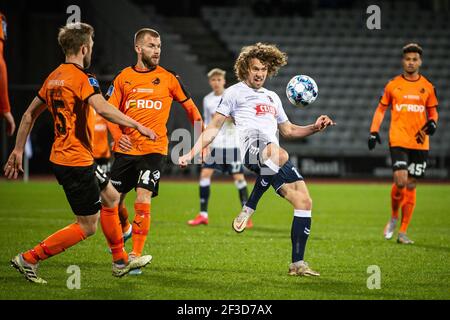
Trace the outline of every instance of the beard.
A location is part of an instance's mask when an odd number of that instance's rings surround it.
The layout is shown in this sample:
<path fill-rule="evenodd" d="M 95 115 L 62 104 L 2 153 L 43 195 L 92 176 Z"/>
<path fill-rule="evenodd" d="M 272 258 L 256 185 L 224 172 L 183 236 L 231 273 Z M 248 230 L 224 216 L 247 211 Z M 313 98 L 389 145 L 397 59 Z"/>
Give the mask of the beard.
<path fill-rule="evenodd" d="M 150 56 L 142 55 L 142 62 L 147 69 L 153 69 L 157 66 L 159 61 L 155 64 L 152 60 Z"/>
<path fill-rule="evenodd" d="M 90 67 L 91 61 L 91 54 L 87 54 L 87 55 L 83 57 L 83 67 L 86 69 Z"/>

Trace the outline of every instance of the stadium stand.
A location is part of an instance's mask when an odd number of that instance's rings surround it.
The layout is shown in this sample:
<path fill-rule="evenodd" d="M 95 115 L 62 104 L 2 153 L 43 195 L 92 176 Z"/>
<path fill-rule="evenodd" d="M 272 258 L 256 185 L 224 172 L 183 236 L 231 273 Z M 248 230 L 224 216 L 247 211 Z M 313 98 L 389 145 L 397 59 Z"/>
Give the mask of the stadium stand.
<path fill-rule="evenodd" d="M 82 20 L 92 23 L 96 29 L 93 70 L 102 81 L 104 90 L 117 71 L 134 62 L 131 36 L 139 27 L 150 26 L 160 30 L 164 40 L 161 64 L 176 71 L 181 75 L 199 106 L 202 98 L 209 90 L 205 75 L 208 69 L 219 66 L 227 71 L 227 84 L 234 84 L 233 63 L 242 46 L 260 41 L 275 43 L 289 55 L 288 65 L 281 69 L 278 76 L 268 81 L 266 86 L 280 94 L 291 121 L 302 124 L 312 122 L 319 114 L 330 114 L 339 125 L 323 135 L 316 135 L 297 142 L 286 141 L 282 142 L 290 153 L 299 157 L 320 157 L 340 160 L 340 176 L 350 174 L 364 160 L 368 169 L 374 160 L 379 166 L 386 166 L 389 115 L 384 121 L 381 132 L 383 145 L 370 153 L 367 148 L 367 137 L 372 116 L 383 88 L 388 80 L 401 72 L 400 55 L 402 46 L 409 42 L 419 42 L 424 48 L 422 73 L 435 84 L 440 102 L 440 114 L 439 129 L 431 140 L 430 165 L 448 172 L 435 177 L 448 177 L 450 157 L 450 112 L 448 108 L 450 100 L 450 64 L 447 57 L 450 50 L 449 11 L 431 6 L 440 1 L 377 1 L 382 11 L 380 30 L 369 30 L 366 26 L 368 1 L 330 1 L 322 0 L 282 1 L 262 0 L 241 2 L 232 0 L 222 0 L 220 6 L 213 0 L 183 2 L 176 9 L 167 1 L 126 0 L 110 5 L 107 0 L 87 1 L 75 1 L 83 7 Z M 44 77 L 61 58 L 55 39 L 58 27 L 65 23 L 62 13 L 73 1 L 65 0 L 32 6 L 26 0 L 16 0 L 14 5 L 6 4 L 10 27 L 10 38 L 21 41 L 9 41 L 6 50 L 10 73 L 10 92 L 15 115 L 18 119 Z M 315 79 L 319 87 L 319 99 L 304 110 L 296 109 L 289 103 L 284 94 L 286 84 L 295 74 L 307 74 Z M 34 128 L 31 139 L 38 145 L 31 169 L 46 168 L 48 150 L 52 132 L 49 128 L 52 118 L 48 117 Z M 180 127 L 189 128 L 180 108 L 174 108 L 168 131 Z M 28 49 L 46 47 L 44 56 Z M 24 13 L 29 19 L 20 19 Z"/>
<path fill-rule="evenodd" d="M 289 54 L 289 64 L 280 71 L 279 75 L 268 82 L 268 88 L 276 91 L 284 99 L 285 107 L 292 120 L 301 123 L 313 121 L 319 114 L 325 113 L 334 117 L 339 126 L 326 134 L 313 136 L 304 144 L 289 146 L 291 150 L 300 154 L 313 155 L 333 155 L 356 156 L 369 155 L 366 144 L 372 115 L 384 86 L 390 78 L 401 72 L 400 59 L 401 48 L 405 43 L 417 41 L 424 47 L 424 65 L 421 71 L 435 84 L 440 100 L 440 131 L 432 140 L 432 154 L 445 157 L 450 151 L 448 126 L 450 118 L 450 113 L 447 106 L 450 100 L 450 94 L 446 85 L 450 81 L 449 64 L 446 57 L 450 49 L 450 31 L 446 26 L 450 17 L 448 13 L 425 11 L 418 12 L 414 6 L 395 1 L 395 5 L 381 6 L 382 14 L 382 30 L 367 30 L 366 25 L 366 17 L 364 7 L 337 10 L 325 9 L 317 9 L 311 17 L 258 17 L 250 7 L 206 7 L 202 9 L 202 17 L 226 44 L 228 48 L 234 55 L 238 54 L 242 46 L 258 41 L 275 43 Z M 306 74 L 312 76 L 319 85 L 319 99 L 305 110 L 295 110 L 289 104 L 283 93 L 287 82 L 295 74 Z M 386 143 L 388 118 L 384 122 L 381 134 Z M 378 148 L 374 154 L 386 153 L 382 148 Z M 422 28 L 416 28 L 419 20 Z"/>

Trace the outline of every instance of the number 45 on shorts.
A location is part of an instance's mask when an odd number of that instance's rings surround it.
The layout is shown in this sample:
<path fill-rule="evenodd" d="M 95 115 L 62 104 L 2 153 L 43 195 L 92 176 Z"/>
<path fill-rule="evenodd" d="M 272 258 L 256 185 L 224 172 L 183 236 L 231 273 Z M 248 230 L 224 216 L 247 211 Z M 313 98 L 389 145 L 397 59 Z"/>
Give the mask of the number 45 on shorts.
<path fill-rule="evenodd" d="M 408 168 L 408 171 L 410 175 L 415 176 L 422 176 L 425 172 L 426 166 L 426 162 L 422 163 L 415 164 L 417 163 L 411 163 Z"/>

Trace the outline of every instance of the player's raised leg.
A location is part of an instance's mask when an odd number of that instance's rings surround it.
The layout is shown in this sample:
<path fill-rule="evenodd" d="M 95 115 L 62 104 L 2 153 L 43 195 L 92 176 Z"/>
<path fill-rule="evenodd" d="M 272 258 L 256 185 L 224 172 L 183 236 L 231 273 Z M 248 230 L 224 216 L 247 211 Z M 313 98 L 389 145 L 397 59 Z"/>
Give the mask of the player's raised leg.
<path fill-rule="evenodd" d="M 311 229 L 311 223 L 312 201 L 305 183 L 304 181 L 298 181 L 291 183 L 282 185 L 278 193 L 293 205 L 294 211 L 294 216 L 291 229 L 292 255 L 292 262 L 289 267 L 288 275 L 301 276 L 319 276 L 320 274 L 309 267 L 307 262 L 304 261 L 304 257 L 307 241 L 309 237 Z"/>
<path fill-rule="evenodd" d="M 208 205 L 210 194 L 210 189 L 211 179 L 214 173 L 214 169 L 208 168 L 202 168 L 200 175 L 199 187 L 200 207 L 200 213 L 193 219 L 188 221 L 188 224 L 192 226 L 204 225 L 208 225 Z"/>

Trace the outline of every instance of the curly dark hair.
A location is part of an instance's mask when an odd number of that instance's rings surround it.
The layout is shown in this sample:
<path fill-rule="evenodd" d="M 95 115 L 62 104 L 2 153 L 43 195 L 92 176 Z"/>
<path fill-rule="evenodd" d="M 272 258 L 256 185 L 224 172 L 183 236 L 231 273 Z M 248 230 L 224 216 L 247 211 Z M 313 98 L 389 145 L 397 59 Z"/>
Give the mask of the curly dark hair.
<path fill-rule="evenodd" d="M 406 45 L 402 48 L 402 51 L 403 55 L 407 53 L 409 53 L 413 52 L 418 53 L 421 57 L 423 53 L 423 50 L 419 44 L 415 43 L 410 43 Z"/>
<path fill-rule="evenodd" d="M 283 66 L 287 64 L 287 54 L 279 50 L 276 45 L 259 42 L 253 45 L 243 47 L 235 63 L 234 68 L 235 73 L 239 81 L 245 80 L 248 74 L 251 59 L 256 58 L 260 60 L 263 64 L 267 66 L 268 70 L 268 76 L 271 77 L 277 74 L 278 70 Z"/>

